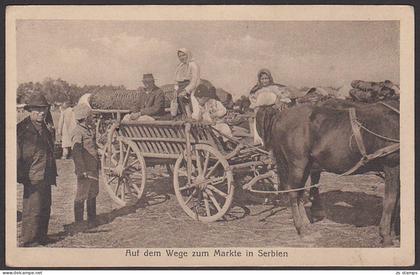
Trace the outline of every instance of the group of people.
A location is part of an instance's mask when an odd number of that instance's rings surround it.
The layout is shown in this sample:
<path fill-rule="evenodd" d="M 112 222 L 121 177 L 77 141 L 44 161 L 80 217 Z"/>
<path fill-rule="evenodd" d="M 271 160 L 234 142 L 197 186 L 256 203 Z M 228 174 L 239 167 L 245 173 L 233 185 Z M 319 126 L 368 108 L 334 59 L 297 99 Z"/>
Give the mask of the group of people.
<path fill-rule="evenodd" d="M 48 235 L 48 227 L 51 209 L 51 186 L 56 185 L 57 169 L 54 153 L 55 136 L 50 109 L 50 105 L 42 94 L 33 94 L 25 108 L 29 112 L 29 116 L 17 124 L 17 182 L 23 185 L 22 240 L 23 246 L 45 245 L 50 242 Z M 69 226 L 76 229 L 83 225 L 96 226 L 96 200 L 99 190 L 99 161 L 95 138 L 95 131 L 92 125 L 92 110 L 87 104 L 79 104 L 72 108 L 67 101 L 63 105 L 57 132 L 61 137 L 63 150 L 63 159 L 69 158 L 71 150 L 77 178 L 74 202 L 74 223 Z M 180 62 L 175 71 L 175 92 L 170 109 L 170 116 L 181 116 L 195 120 L 210 123 L 225 137 L 232 137 L 231 128 L 222 120 L 228 111 L 217 98 L 214 87 L 206 85 L 200 85 L 200 68 L 194 60 L 190 51 L 184 48 L 177 50 L 177 55 Z M 125 116 L 124 120 L 151 120 L 164 118 L 169 114 L 165 110 L 165 99 L 163 91 L 156 86 L 153 74 L 143 74 L 144 93 L 141 100 L 131 114 Z M 284 85 L 274 83 L 270 71 L 264 69 L 258 72 L 258 83 L 250 90 L 250 99 L 252 103 L 258 103 L 260 93 L 265 93 L 264 99 L 266 104 L 275 104 L 280 101 L 286 104 L 290 101 Z M 87 210 L 87 224 L 84 220 L 85 205 Z"/>
<path fill-rule="evenodd" d="M 17 124 L 17 182 L 23 185 L 23 199 L 21 239 L 23 246 L 31 246 L 44 245 L 50 242 L 48 235 L 48 228 L 51 210 L 51 186 L 56 185 L 57 169 L 54 153 L 55 131 L 52 124 L 50 109 L 50 105 L 42 94 L 33 94 L 25 108 L 30 115 Z M 98 174 L 99 164 L 94 131 L 89 122 L 91 111 L 87 105 L 78 105 L 72 111 L 75 126 L 71 129 L 70 139 L 66 141 L 72 148 L 72 154 L 75 166 L 75 172 L 77 176 L 77 189 L 74 204 L 75 225 L 82 225 L 84 214 L 84 206 L 86 201 L 88 221 L 87 226 L 94 226 L 96 222 L 96 197 L 99 191 Z M 64 124 L 64 119 L 59 123 Z"/>

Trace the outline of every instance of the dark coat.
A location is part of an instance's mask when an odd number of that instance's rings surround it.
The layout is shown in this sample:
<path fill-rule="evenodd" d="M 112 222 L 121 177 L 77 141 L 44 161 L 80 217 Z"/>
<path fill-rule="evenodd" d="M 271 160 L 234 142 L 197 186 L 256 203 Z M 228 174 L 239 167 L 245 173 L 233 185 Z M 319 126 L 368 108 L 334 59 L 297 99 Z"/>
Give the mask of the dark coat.
<path fill-rule="evenodd" d="M 74 162 L 75 168 L 75 172 L 78 178 L 82 178 L 82 173 L 88 173 L 89 175 L 97 178 L 99 174 L 99 159 L 97 151 L 96 139 L 94 130 L 78 123 L 72 133 L 72 154 Z"/>
<path fill-rule="evenodd" d="M 35 128 L 29 116 L 17 124 L 17 183 L 27 184 L 34 183 L 41 181 L 44 181 L 49 184 L 56 185 L 57 169 L 54 156 L 54 143 L 52 133 L 47 128 L 44 123 L 40 132 Z"/>
<path fill-rule="evenodd" d="M 163 115 L 164 111 L 165 97 L 163 92 L 159 87 L 155 86 L 151 91 L 147 92 L 146 91 L 142 92 L 142 94 L 134 112 L 141 112 L 142 115 L 157 116 Z"/>

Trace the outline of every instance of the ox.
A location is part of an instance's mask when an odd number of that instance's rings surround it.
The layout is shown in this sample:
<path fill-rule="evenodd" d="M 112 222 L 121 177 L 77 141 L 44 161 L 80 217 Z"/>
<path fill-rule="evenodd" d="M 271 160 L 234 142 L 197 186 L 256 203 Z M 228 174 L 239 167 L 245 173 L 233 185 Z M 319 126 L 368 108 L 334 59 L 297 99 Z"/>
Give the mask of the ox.
<path fill-rule="evenodd" d="M 312 105 L 303 105 L 287 109 L 281 112 L 270 106 L 257 106 L 256 122 L 257 130 L 263 141 L 265 148 L 271 151 L 276 161 L 280 185 L 283 190 L 303 188 L 307 179 L 311 175 L 312 186 L 319 182 L 321 170 L 341 174 L 351 171 L 362 158 L 361 145 L 367 154 L 371 154 L 385 147 L 398 143 L 399 135 L 399 101 L 388 101 L 385 105 L 380 103 L 370 104 L 358 104 L 340 100 L 330 100 L 316 106 Z M 400 173 L 399 150 L 394 148 L 392 152 L 374 159 L 358 167 L 352 174 L 358 174 L 370 171 L 380 171 L 385 173 L 385 192 L 382 216 L 379 228 L 379 233 L 384 246 L 392 245 L 391 229 L 393 222 L 394 213 L 399 205 Z M 295 227 L 299 235 L 303 235 L 305 227 L 309 222 L 304 206 L 303 198 L 304 189 L 287 193 L 292 213 Z M 315 216 L 323 214 L 318 188 L 311 188 L 310 195 L 312 202 L 311 213 Z M 349 107 L 354 108 L 358 122 L 367 128 L 359 130 L 359 143 L 355 137 L 354 128 L 349 117 Z"/>

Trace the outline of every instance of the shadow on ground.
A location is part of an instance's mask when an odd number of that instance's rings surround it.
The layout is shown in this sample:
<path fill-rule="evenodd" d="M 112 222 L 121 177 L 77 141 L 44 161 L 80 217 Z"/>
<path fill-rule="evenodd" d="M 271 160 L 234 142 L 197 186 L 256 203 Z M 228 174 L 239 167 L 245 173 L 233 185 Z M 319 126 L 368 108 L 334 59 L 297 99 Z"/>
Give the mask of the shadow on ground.
<path fill-rule="evenodd" d="M 169 195 L 147 194 L 149 195 L 135 204 L 129 205 L 119 208 L 114 209 L 110 212 L 97 215 L 96 222 L 94 226 L 90 225 L 86 222 L 78 228 L 74 228 L 71 224 L 64 225 L 64 230 L 54 234 L 49 235 L 50 240 L 48 244 L 52 244 L 62 240 L 69 236 L 72 236 L 76 234 L 81 232 L 86 233 L 96 233 L 101 232 L 95 229 L 98 227 L 107 224 L 112 223 L 116 218 L 128 215 L 136 212 L 138 209 L 145 208 L 151 205 L 155 205 L 160 204 L 165 202 L 169 199 Z"/>
<path fill-rule="evenodd" d="M 327 218 L 332 221 L 343 224 L 351 224 L 360 227 L 378 225 L 380 221 L 382 212 L 382 199 L 381 197 L 360 192 L 343 192 L 339 190 L 321 193 L 322 204 L 323 203 Z"/>

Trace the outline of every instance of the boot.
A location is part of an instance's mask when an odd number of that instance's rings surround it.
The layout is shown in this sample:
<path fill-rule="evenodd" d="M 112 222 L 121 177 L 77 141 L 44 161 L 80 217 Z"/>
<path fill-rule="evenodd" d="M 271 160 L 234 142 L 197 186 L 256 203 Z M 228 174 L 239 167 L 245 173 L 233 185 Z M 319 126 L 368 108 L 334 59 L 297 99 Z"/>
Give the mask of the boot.
<path fill-rule="evenodd" d="M 84 212 L 84 201 L 75 201 L 74 204 L 74 211 L 75 223 L 79 223 L 83 222 Z"/>
<path fill-rule="evenodd" d="M 89 226 L 96 226 L 96 198 L 92 198 L 87 200 L 87 213 Z"/>
<path fill-rule="evenodd" d="M 64 229 L 72 234 L 82 231 L 85 229 L 86 225 L 83 221 L 84 213 L 84 201 L 75 201 L 74 204 L 74 214 L 75 222 L 71 224 L 65 225 L 64 224 Z"/>

